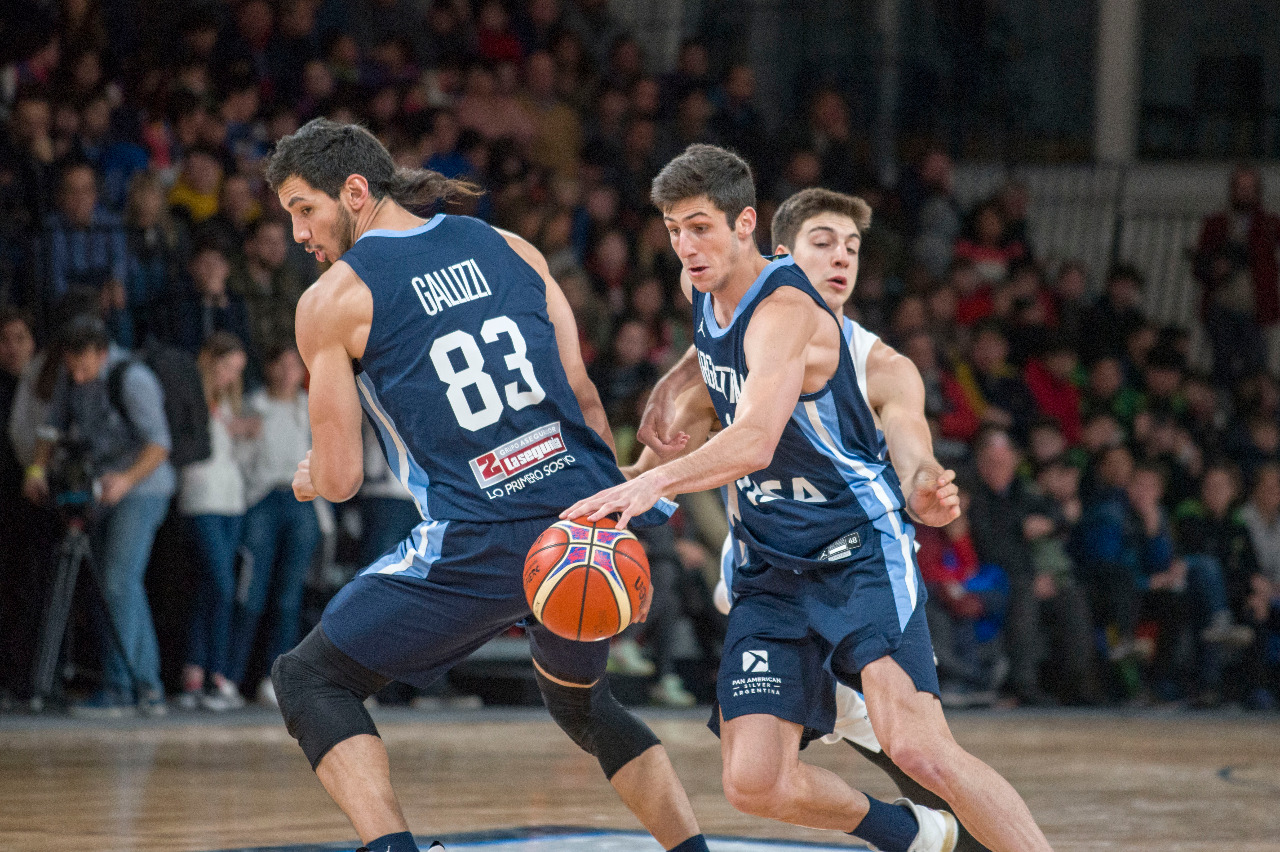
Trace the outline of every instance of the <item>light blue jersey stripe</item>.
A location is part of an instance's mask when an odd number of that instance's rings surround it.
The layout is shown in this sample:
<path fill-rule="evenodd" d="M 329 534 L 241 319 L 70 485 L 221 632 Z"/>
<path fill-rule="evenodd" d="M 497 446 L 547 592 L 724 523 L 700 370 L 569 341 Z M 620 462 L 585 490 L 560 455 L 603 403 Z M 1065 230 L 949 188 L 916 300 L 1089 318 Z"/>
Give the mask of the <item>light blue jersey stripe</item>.
<path fill-rule="evenodd" d="M 376 561 L 360 573 L 365 574 L 401 575 L 426 579 L 432 565 L 440 558 L 445 534 L 449 522 L 436 520 L 420 523 L 397 548 Z"/>
<path fill-rule="evenodd" d="M 437 214 L 431 219 L 419 226 L 405 230 L 377 229 L 366 231 L 356 242 L 367 237 L 380 237 L 401 238 L 414 236 L 429 231 L 441 223 L 444 218 L 444 214 Z"/>
<path fill-rule="evenodd" d="M 870 465 L 845 450 L 840 440 L 841 434 L 832 396 L 828 393 L 819 399 L 799 402 L 792 417 L 814 448 L 832 461 L 881 535 L 885 560 L 901 628 L 905 626 L 915 608 L 918 595 L 918 579 L 914 559 L 913 531 L 902 523 L 897 511 L 901 508 L 892 488 L 880 477 L 885 465 L 879 464 Z"/>
<path fill-rule="evenodd" d="M 794 258 L 790 255 L 785 255 L 772 261 L 764 268 L 736 306 L 734 313 L 727 327 L 721 328 L 715 318 L 712 300 L 709 296 L 703 300 L 703 310 L 707 333 L 713 338 L 722 338 L 734 324 L 743 311 L 752 303 L 768 277 L 778 268 L 795 264 Z"/>
<path fill-rule="evenodd" d="M 409 492 L 423 520 L 432 521 L 428 508 L 428 489 L 431 479 L 413 457 L 398 432 L 394 423 L 381 404 L 371 382 L 366 375 L 356 376 L 363 403 L 380 435 L 388 456 L 388 462 L 395 476 Z"/>

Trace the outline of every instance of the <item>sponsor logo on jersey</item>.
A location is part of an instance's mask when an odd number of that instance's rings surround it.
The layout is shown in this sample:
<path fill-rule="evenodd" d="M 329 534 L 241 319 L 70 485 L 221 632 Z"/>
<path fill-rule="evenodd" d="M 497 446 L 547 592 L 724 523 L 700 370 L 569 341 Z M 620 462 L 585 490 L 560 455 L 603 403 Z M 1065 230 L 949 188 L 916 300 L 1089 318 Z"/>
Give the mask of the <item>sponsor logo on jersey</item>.
<path fill-rule="evenodd" d="M 445 309 L 492 295 L 491 290 L 475 259 L 468 259 L 443 269 L 413 277 L 411 283 L 427 315 L 434 316 Z"/>
<path fill-rule="evenodd" d="M 743 672 L 756 673 L 767 673 L 769 670 L 768 650 L 750 650 L 743 652 L 742 665 Z"/>
<path fill-rule="evenodd" d="M 752 696 L 767 696 L 780 697 L 782 693 L 782 678 L 770 673 L 768 650 L 747 650 L 742 653 L 742 669 L 745 676 L 731 679 L 731 694 L 733 698 Z"/>
<path fill-rule="evenodd" d="M 533 467 L 548 458 L 564 453 L 566 449 L 559 422 L 557 421 L 526 433 L 470 461 L 470 466 L 479 485 L 486 488 L 503 481 Z"/>

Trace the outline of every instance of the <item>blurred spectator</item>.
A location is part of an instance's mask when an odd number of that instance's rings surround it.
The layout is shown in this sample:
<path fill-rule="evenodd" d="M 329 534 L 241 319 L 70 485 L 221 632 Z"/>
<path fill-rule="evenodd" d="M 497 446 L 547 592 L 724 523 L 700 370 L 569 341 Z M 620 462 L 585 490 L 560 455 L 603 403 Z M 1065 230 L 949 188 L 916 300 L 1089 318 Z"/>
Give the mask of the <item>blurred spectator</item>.
<path fill-rule="evenodd" d="M 232 268 L 226 281 L 226 289 L 244 302 L 248 335 L 247 343 L 255 353 L 263 353 L 272 342 L 294 339 L 294 317 L 298 301 L 306 285 L 294 267 L 287 263 L 288 238 L 285 225 L 278 220 L 261 218 L 250 227 L 242 258 Z"/>
<path fill-rule="evenodd" d="M 306 392 L 302 388 L 306 370 L 293 344 L 278 344 L 265 354 L 266 386 L 248 397 L 245 410 L 262 422 L 260 430 L 241 455 L 248 509 L 245 515 L 242 542 L 247 556 L 235 604 L 226 678 L 239 685 L 247 674 L 259 623 L 270 602 L 274 620 L 266 630 L 266 669 L 297 641 L 303 588 L 320 536 L 315 506 L 295 500 L 291 485 L 297 465 L 310 451 L 311 441 Z M 260 701 L 275 704 L 270 678 L 263 678 L 256 693 Z"/>
<path fill-rule="evenodd" d="M 1131 265 L 1120 264 L 1112 268 L 1108 274 L 1103 295 L 1088 313 L 1083 327 L 1088 330 L 1079 342 L 1081 360 L 1088 365 L 1101 357 L 1125 355 L 1126 341 L 1131 331 L 1145 324 L 1145 316 L 1141 308 L 1142 291 L 1144 284 L 1141 272 Z"/>
<path fill-rule="evenodd" d="M 235 563 L 245 509 L 245 483 L 236 458 L 236 442 L 255 438 L 262 424 L 255 418 L 243 416 L 242 377 L 247 360 L 242 342 L 226 332 L 216 332 L 201 346 L 198 361 L 209 418 L 212 453 L 209 459 L 184 466 L 177 511 L 187 519 L 200 568 L 182 675 L 183 693 L 179 700 L 182 708 L 221 711 L 238 707 L 244 703 L 235 682 L 228 677 L 228 656 L 236 584 Z"/>
<path fill-rule="evenodd" d="M 1119 357 L 1108 355 L 1098 359 L 1089 366 L 1087 383 L 1081 405 L 1082 414 L 1086 421 L 1095 415 L 1104 414 L 1111 416 L 1127 433 L 1131 432 L 1135 417 L 1144 409 L 1144 401 L 1140 392 L 1126 383 L 1126 377 Z"/>
<path fill-rule="evenodd" d="M 196 228 L 194 238 L 196 242 L 209 242 L 226 247 L 233 256 L 241 254 L 240 248 L 250 236 L 250 230 L 262 215 L 262 205 L 254 196 L 253 186 L 248 176 L 239 172 L 226 176 L 219 192 L 218 208 L 216 213 Z"/>
<path fill-rule="evenodd" d="M 618 323 L 611 338 L 609 348 L 588 368 L 592 378 L 601 393 L 601 399 L 618 443 L 618 457 L 622 463 L 630 463 L 632 459 L 633 439 L 646 396 L 661 374 L 649 357 L 653 349 L 653 341 L 648 326 L 637 318 L 626 318 Z"/>
<path fill-rule="evenodd" d="M 461 127 L 475 130 L 487 140 L 492 141 L 504 137 L 512 139 L 522 145 L 528 145 L 534 137 L 537 129 L 533 120 L 512 92 L 500 91 L 497 75 L 488 67 L 477 62 L 468 69 L 463 93 L 456 106 L 456 116 Z"/>
<path fill-rule="evenodd" d="M 576 171 L 582 140 L 581 124 L 575 112 L 558 97 L 555 88 L 555 73 L 554 60 L 548 52 L 540 51 L 529 56 L 525 68 L 525 96 L 520 103 L 533 120 L 535 128 L 529 154 L 532 163 L 564 176 L 572 176 Z"/>
<path fill-rule="evenodd" d="M 1073 544 L 1076 557 L 1099 624 L 1113 632 L 1109 652 L 1111 660 L 1132 666 L 1135 661 L 1149 657 L 1153 650 L 1138 643 L 1138 625 L 1145 610 L 1162 630 L 1156 651 L 1165 658 L 1174 631 L 1181 626 L 1178 617 L 1187 579 L 1185 562 L 1173 559 L 1173 543 L 1165 510 L 1161 506 L 1164 484 L 1161 472 L 1153 467 L 1135 467 L 1129 451 L 1122 446 L 1105 451 L 1099 463 L 1099 492 L 1086 509 Z M 1132 681 L 1129 688 L 1136 693 L 1138 685 Z"/>
<path fill-rule="evenodd" d="M 170 297 L 167 310 L 165 342 L 195 355 L 212 334 L 219 331 L 229 332 L 242 341 L 253 340 L 249 325 L 249 317 L 244 298 L 228 290 L 228 280 L 231 269 L 223 250 L 213 245 L 205 245 L 197 248 L 187 265 L 187 280 L 184 288 Z"/>
<path fill-rule="evenodd" d="M 1031 243 L 1028 225 L 1029 191 L 1025 183 L 1017 178 L 1005 183 L 998 192 L 995 198 L 1003 224 L 1003 244 L 1007 246 L 1019 246 L 1022 255 L 1028 257 L 1038 256 Z"/>
<path fill-rule="evenodd" d="M 1082 395 L 1075 383 L 1076 371 L 1078 366 L 1075 351 L 1061 335 L 1052 335 L 1041 341 L 1041 355 L 1028 361 L 1023 372 L 1024 382 L 1040 412 L 1054 420 L 1059 426 L 1067 443 L 1074 446 L 1081 440 L 1083 428 L 1082 415 Z"/>
<path fill-rule="evenodd" d="M 1059 333 L 1065 338 L 1073 349 L 1079 351 L 1082 335 L 1086 333 L 1086 318 L 1089 311 L 1089 275 L 1083 264 L 1073 261 L 1067 261 L 1061 265 L 1053 285 L 1054 312 Z"/>
<path fill-rule="evenodd" d="M 956 366 L 956 377 L 983 423 L 1009 430 L 1018 440 L 1025 440 L 1031 425 L 1036 417 L 1035 401 L 1016 371 L 1008 362 L 1008 344 L 1000 325 L 993 321 L 984 321 L 975 328 L 968 361 Z"/>
<path fill-rule="evenodd" d="M 1280 465 L 1268 464 L 1257 471 L 1248 501 L 1240 510 L 1240 519 L 1247 527 L 1257 561 L 1257 572 L 1250 576 L 1245 604 L 1249 622 L 1255 625 L 1261 647 L 1248 657 L 1260 668 L 1248 674 L 1255 688 L 1251 699 L 1259 709 L 1276 709 L 1276 695 L 1280 692 L 1280 667 L 1273 650 L 1280 637 Z"/>
<path fill-rule="evenodd" d="M 164 310 L 167 301 L 178 289 L 186 259 L 188 248 L 186 231 L 170 214 L 165 202 L 162 184 L 153 172 L 138 172 L 131 180 L 124 213 L 124 221 L 129 260 L 128 278 L 125 283 L 126 299 L 131 318 L 135 343 L 142 343 L 150 337 L 164 335 L 166 328 L 164 322 L 156 316 Z"/>
<path fill-rule="evenodd" d="M 943 696 L 948 707 L 994 703 L 999 678 L 1007 672 L 1007 662 L 990 635 L 982 645 L 978 634 L 992 630 L 983 620 L 997 621 L 1004 616 L 1008 582 L 1000 568 L 994 565 L 981 566 L 969 530 L 968 518 L 964 514 L 941 529 L 924 526 L 917 528 L 918 562 L 928 593 L 926 612 L 933 641 Z M 981 573 L 986 574 L 981 592 L 970 590 Z"/>
<path fill-rule="evenodd" d="M 1231 174 L 1229 208 L 1204 219 L 1194 257 L 1194 272 L 1202 288 L 1202 308 L 1205 328 L 1211 342 L 1215 377 L 1229 383 L 1268 364 L 1274 370 L 1280 368 L 1274 344 L 1270 358 L 1262 330 L 1273 336 L 1280 318 L 1280 217 L 1263 209 L 1261 173 L 1251 166 L 1237 166 Z"/>
<path fill-rule="evenodd" d="M 143 714 L 158 715 L 165 712 L 158 646 L 143 581 L 154 536 L 167 512 L 177 479 L 168 461 L 170 438 L 160 385 L 148 366 L 111 349 L 106 327 L 98 318 L 84 315 L 70 321 L 61 352 L 64 370 L 59 375 L 23 489 L 28 499 L 41 504 L 51 498 L 49 468 L 55 458 L 55 448 L 86 458 L 98 484 L 98 510 L 93 513 L 90 530 L 91 546 L 112 629 L 104 621 L 98 637 L 104 665 L 102 689 L 71 710 L 76 715 L 118 717 L 135 705 Z M 119 399 L 112 399 L 110 371 L 119 370 Z"/>
<path fill-rule="evenodd" d="M 1205 470 L 1198 497 L 1178 507 L 1174 525 L 1175 545 L 1188 564 L 1188 580 L 1193 592 L 1199 591 L 1198 612 L 1193 612 L 1194 623 L 1198 631 L 1200 664 L 1198 668 L 1197 701 L 1204 705 L 1214 705 L 1222 701 L 1224 660 L 1220 646 L 1253 645 L 1245 655 L 1265 657 L 1265 647 L 1254 641 L 1254 631 L 1245 625 L 1258 620 L 1246 604 L 1254 577 L 1258 575 L 1258 565 L 1247 527 L 1232 514 L 1239 492 L 1238 471 L 1230 466 L 1215 463 Z M 1264 685 L 1257 679 L 1262 660 L 1249 659 L 1244 667 L 1253 681 L 1245 695 Z M 1237 616 L 1244 624 L 1235 623 Z"/>
<path fill-rule="evenodd" d="M 967 445 L 976 435 L 982 424 L 964 389 L 950 372 L 941 367 L 933 338 L 928 333 L 918 332 L 907 338 L 901 350 L 915 365 L 920 372 L 925 388 L 925 414 L 936 434 L 934 439 L 936 452 L 953 460 L 967 455 Z"/>
<path fill-rule="evenodd" d="M 112 127 L 113 102 L 106 90 L 99 90 L 82 106 L 77 143 L 77 154 L 92 165 L 98 176 L 103 205 L 114 211 L 120 211 L 124 205 L 129 184 L 135 174 L 148 168 L 147 152 L 134 142 L 116 137 Z"/>
<path fill-rule="evenodd" d="M 1020 456 L 1008 433 L 994 429 L 980 435 L 975 445 L 977 480 L 971 488 L 970 523 L 979 560 L 999 566 L 1008 577 L 1009 589 L 1005 644 L 1010 663 L 1009 690 L 1018 703 L 1034 705 L 1054 702 L 1041 685 L 1040 663 L 1051 659 L 1062 683 L 1070 684 L 1072 700 L 1085 697 L 1093 680 L 1089 610 L 1064 551 L 1050 552 L 1060 525 L 1053 502 L 1044 498 L 1016 474 Z"/>
<path fill-rule="evenodd" d="M 47 95 L 42 89 L 26 88 L 18 91 L 12 105 L 3 152 L 3 169 L 14 183 L 10 190 L 12 201 L 6 205 L 6 212 L 18 217 L 19 229 L 38 229 L 52 212 L 57 181 L 52 133 L 52 107 Z"/>
<path fill-rule="evenodd" d="M 993 200 L 982 203 L 973 213 L 968 234 L 955 241 L 954 257 L 971 261 L 979 277 L 989 284 L 999 284 L 1007 279 L 1011 263 L 1025 255 L 1025 247 L 1019 242 L 1006 240 L 1005 224 L 997 202 Z"/>
<path fill-rule="evenodd" d="M 41 304 L 47 306 L 74 287 L 91 288 L 99 293 L 103 309 L 116 319 L 121 321 L 125 303 L 124 283 L 128 275 L 127 241 L 119 218 L 98 205 L 95 173 L 89 164 L 73 162 L 61 172 L 57 211 L 46 219 L 38 247 L 41 286 L 38 290 Z"/>
<path fill-rule="evenodd" d="M 320 45 L 316 15 L 320 3 L 315 0 L 285 0 L 279 5 L 278 24 L 268 42 L 266 58 L 273 90 L 273 97 L 283 103 L 296 103 L 303 93 L 303 76 L 308 63 L 320 57 Z"/>
<path fill-rule="evenodd" d="M 39 597 L 31 592 L 39 585 L 33 582 L 22 535 L 7 534 L 0 537 L 0 636 L 7 651 L 0 660 L 0 706 L 10 706 L 13 698 L 27 692 L 37 626 L 39 622 Z M 17 309 L 0 307 L 0 427 L 0 500 L 9 530 L 29 531 L 27 504 L 22 498 L 24 471 L 9 436 L 8 426 L 21 378 L 33 358 L 35 347 L 31 321 Z"/>
<path fill-rule="evenodd" d="M 730 66 L 717 93 L 718 109 L 712 121 L 714 133 L 726 147 L 736 151 L 759 170 L 769 170 L 772 166 L 772 139 L 763 115 L 756 104 L 756 77 L 751 65 L 738 61 Z"/>
<path fill-rule="evenodd" d="M 943 277 L 953 257 L 953 247 L 961 231 L 963 218 L 960 206 L 953 193 L 953 164 L 948 154 L 940 147 L 933 147 L 926 151 L 918 164 L 906 171 L 897 191 L 902 203 L 910 242 L 912 258 L 937 278 Z"/>
<path fill-rule="evenodd" d="M 510 17 L 501 0 L 485 0 L 480 5 L 476 21 L 476 38 L 478 55 L 482 59 L 492 63 L 503 62 L 520 63 L 524 57 L 523 46 L 511 26 Z M 380 4 L 391 6 L 397 4 L 384 0 L 380 0 Z"/>
<path fill-rule="evenodd" d="M 168 203 L 192 226 L 199 225 L 212 217 L 218 212 L 220 191 L 223 175 L 223 167 L 217 152 L 206 147 L 192 147 L 184 153 L 180 172 L 168 195 Z"/>

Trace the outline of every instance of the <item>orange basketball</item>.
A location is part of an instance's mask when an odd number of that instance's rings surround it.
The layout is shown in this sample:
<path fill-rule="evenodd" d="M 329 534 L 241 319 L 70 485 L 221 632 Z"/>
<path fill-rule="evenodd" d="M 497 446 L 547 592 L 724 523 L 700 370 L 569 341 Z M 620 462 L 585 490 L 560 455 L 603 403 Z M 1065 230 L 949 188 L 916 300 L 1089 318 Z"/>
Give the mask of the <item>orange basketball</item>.
<path fill-rule="evenodd" d="M 646 619 L 650 603 L 650 571 L 646 556 L 640 543 L 630 531 L 616 529 L 613 520 L 592 521 L 558 521 L 541 534 L 531 547 L 526 558 L 523 576 L 524 589 L 533 615 L 553 633 L 570 640 L 591 641 L 606 639 L 619 633 L 632 623 Z"/>

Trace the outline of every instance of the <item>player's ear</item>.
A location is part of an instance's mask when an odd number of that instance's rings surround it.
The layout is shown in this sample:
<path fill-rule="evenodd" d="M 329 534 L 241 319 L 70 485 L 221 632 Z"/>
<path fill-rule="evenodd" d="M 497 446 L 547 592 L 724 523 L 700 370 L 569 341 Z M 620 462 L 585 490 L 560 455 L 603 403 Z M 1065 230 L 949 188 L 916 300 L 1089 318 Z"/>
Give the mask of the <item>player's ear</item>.
<path fill-rule="evenodd" d="M 735 232 L 740 239 L 747 239 L 754 232 L 757 221 L 757 213 L 753 207 L 748 206 L 740 213 L 735 223 Z"/>
<path fill-rule="evenodd" d="M 783 244 L 779 244 L 775 247 L 774 254 L 776 256 L 789 255 L 790 253 L 789 249 Z"/>
<path fill-rule="evenodd" d="M 358 174 L 351 174 L 344 183 L 342 191 L 346 196 L 354 211 L 359 211 L 370 199 L 369 185 L 366 178 Z"/>

